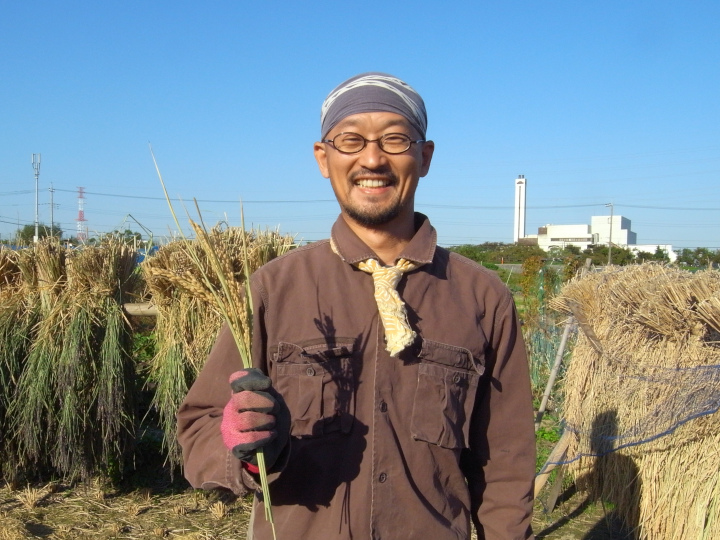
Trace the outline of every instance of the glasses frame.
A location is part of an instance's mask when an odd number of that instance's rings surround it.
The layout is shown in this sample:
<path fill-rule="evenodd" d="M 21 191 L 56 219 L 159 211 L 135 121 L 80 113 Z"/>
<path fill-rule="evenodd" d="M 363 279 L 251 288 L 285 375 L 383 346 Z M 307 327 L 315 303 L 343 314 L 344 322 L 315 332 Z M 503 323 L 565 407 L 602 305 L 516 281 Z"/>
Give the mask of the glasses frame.
<path fill-rule="evenodd" d="M 411 147 L 413 143 L 417 144 L 427 142 L 423 139 L 419 140 L 414 140 L 404 133 L 387 133 L 376 139 L 370 140 L 355 132 L 343 132 L 338 134 L 332 139 L 324 139 L 320 141 L 323 143 L 329 143 L 339 152 L 343 154 L 350 155 L 356 154 L 362 152 L 367 147 L 368 143 L 377 143 L 380 149 L 384 152 L 391 155 L 397 155 L 408 151 Z M 343 135 L 347 135 L 350 134 L 360 137 L 364 142 L 362 147 L 355 151 L 347 151 L 339 149 L 335 144 L 334 140 Z M 384 147 L 383 140 L 391 136 L 397 136 L 399 135 L 408 139 L 408 145 L 404 150 L 397 152 L 388 151 Z"/>

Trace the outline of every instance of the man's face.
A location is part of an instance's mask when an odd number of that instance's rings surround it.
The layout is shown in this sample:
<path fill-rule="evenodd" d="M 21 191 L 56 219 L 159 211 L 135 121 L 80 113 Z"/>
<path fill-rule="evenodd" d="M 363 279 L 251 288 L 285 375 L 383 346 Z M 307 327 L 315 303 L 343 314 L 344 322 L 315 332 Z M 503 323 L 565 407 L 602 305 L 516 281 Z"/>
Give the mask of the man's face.
<path fill-rule="evenodd" d="M 434 148 L 433 142 L 411 144 L 409 149 L 401 154 L 389 154 L 380 149 L 377 143 L 368 143 L 362 151 L 354 154 L 342 154 L 329 143 L 315 143 L 314 152 L 322 175 L 330 180 L 336 197 L 345 215 L 360 225 L 375 227 L 388 224 L 400 216 L 409 217 L 414 211 L 414 196 L 419 178 L 427 175 Z M 371 112 L 348 116 L 335 126 L 325 138 L 330 140 L 340 133 L 354 132 L 371 141 L 389 133 L 404 133 L 414 140 L 421 138 L 402 115 L 386 112 Z"/>

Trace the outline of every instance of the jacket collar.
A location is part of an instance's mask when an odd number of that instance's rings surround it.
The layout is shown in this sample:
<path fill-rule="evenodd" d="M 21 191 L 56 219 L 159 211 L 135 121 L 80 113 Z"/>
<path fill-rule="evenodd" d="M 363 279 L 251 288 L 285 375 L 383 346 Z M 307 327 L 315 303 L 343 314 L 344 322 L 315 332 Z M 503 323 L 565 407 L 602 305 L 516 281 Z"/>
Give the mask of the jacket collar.
<path fill-rule="evenodd" d="M 347 224 L 341 214 L 333 225 L 331 233 L 331 240 L 338 254 L 343 261 L 352 265 L 371 258 L 377 259 L 377 255 L 357 236 Z M 415 216 L 415 225 L 416 233 L 397 258 L 403 258 L 421 264 L 429 264 L 433 258 L 437 241 L 436 231 L 426 216 L 416 211 Z"/>

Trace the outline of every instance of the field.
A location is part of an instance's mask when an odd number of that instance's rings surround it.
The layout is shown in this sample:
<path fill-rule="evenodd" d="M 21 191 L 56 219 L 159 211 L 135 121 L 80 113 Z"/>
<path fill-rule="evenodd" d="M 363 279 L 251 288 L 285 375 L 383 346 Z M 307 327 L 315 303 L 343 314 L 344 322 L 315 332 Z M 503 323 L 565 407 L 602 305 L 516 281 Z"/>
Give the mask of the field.
<path fill-rule="evenodd" d="M 244 537 L 250 500 L 221 493 L 192 490 L 182 477 L 174 436 L 174 412 L 185 391 L 177 382 L 191 379 L 198 366 L 188 365 L 186 358 L 204 358 L 214 336 L 197 334 L 196 328 L 218 328 L 218 318 L 206 319 L 208 310 L 186 289 L 187 271 L 177 282 L 177 266 L 189 267 L 182 254 L 166 247 L 143 267 L 149 291 L 161 311 L 157 318 L 133 318 L 132 326 L 106 326 L 110 315 L 117 317 L 114 298 L 131 296 L 139 276 L 131 264 L 133 255 L 120 243 L 114 241 L 76 253 L 66 252 L 49 242 L 33 251 L 16 254 L 4 252 L 5 337 L 14 348 L 6 348 L 6 383 L 26 392 L 14 392 L 25 400 L 2 405 L 8 427 L 13 428 L 21 446 L 15 446 L 12 432 L 5 432 L 4 484 L 0 485 L 0 539 L 27 538 L 190 538 L 219 539 Z M 115 388 L 126 388 L 111 401 L 124 418 L 136 418 L 135 439 L 122 446 L 106 447 L 107 437 L 94 439 L 99 431 L 88 414 L 57 416 L 53 407 L 38 407 L 38 403 L 68 404 L 66 396 L 74 397 L 77 410 L 96 407 L 99 397 L 84 390 L 98 388 L 103 375 L 92 366 L 103 366 L 108 361 L 96 356 L 98 349 L 106 354 L 122 349 L 123 357 L 109 356 L 117 364 Z M 535 529 L 541 538 L 602 538 L 607 526 L 602 506 L 584 504 L 582 495 L 572 494 L 572 485 L 555 510 L 546 514 L 538 502 Z M 535 328 L 542 317 L 543 298 L 536 295 L 538 280 L 500 270 L 501 278 L 516 292 L 526 328 Z M 533 376 L 536 392 L 543 387 L 558 335 L 546 330 L 529 340 L 534 356 Z M 538 439 L 539 467 L 557 439 L 557 417 L 549 410 Z M 272 258 L 289 244 L 289 240 L 270 235 L 273 250 L 263 249 L 263 256 Z M 240 244 L 231 231 L 221 230 L 212 233 L 225 246 Z M 32 305 L 38 306 L 22 331 L 14 321 Z M 19 375 L 22 364 L 12 363 L 13 358 L 26 359 L 36 375 Z M 81 433 L 88 433 L 96 451 L 86 452 Z M 131 427 L 115 427 L 107 414 L 103 432 Z M 83 327 L 66 326 L 66 321 L 87 321 Z M 107 276 L 107 285 L 98 288 L 98 275 Z M 85 377 L 85 387 L 73 383 L 78 374 Z M 38 283 L 54 283 L 53 288 L 39 287 Z M 54 384 L 53 389 L 41 384 L 42 379 Z M 15 414 L 22 414 L 23 421 L 13 421 Z M 122 269 L 122 277 L 117 278 L 114 269 Z M 65 335 L 61 346 L 58 329 Z M 112 264 L 107 253 L 115 254 Z M 76 296 L 79 289 L 87 296 Z"/>
<path fill-rule="evenodd" d="M 142 460 L 136 464 L 137 468 L 118 484 L 99 478 L 73 485 L 57 480 L 18 486 L 3 485 L 0 489 L 0 540 L 12 540 L 24 538 L 73 539 L 151 539 L 156 538 L 218 540 L 244 538 L 251 500 L 247 498 L 238 498 L 223 492 L 207 492 L 192 489 L 177 471 L 171 475 L 157 437 L 148 434 L 139 453 Z M 548 490 L 547 486 L 536 501 L 533 528 L 538 538 L 565 540 L 577 539 L 603 540 L 632 538 L 614 517 L 612 509 L 586 499 L 586 495 L 578 492 L 566 479 L 556 508 L 546 513 L 544 506 Z M 551 410 L 545 417 L 537 438 L 539 468 L 557 440 L 559 427 L 555 413 Z"/>
<path fill-rule="evenodd" d="M 86 485 L 71 488 L 61 483 L 50 483 L 11 490 L 8 486 L 0 487 L 0 519 L 3 527 L 0 531 L 0 540 L 11 540 L 27 538 L 69 539 L 150 539 L 157 538 L 219 540 L 244 538 L 250 503 L 248 499 L 232 497 L 221 493 L 196 491 L 186 487 L 179 481 L 152 486 L 125 488 L 106 485 L 98 480 Z M 582 495 L 574 493 L 569 488 L 566 497 L 552 513 L 546 515 L 540 503 L 536 504 L 536 513 L 533 526 L 538 538 L 565 540 L 603 540 L 631 538 L 614 518 L 612 511 L 597 503 L 588 503 Z"/>
<path fill-rule="evenodd" d="M 1 437 L 0 538 L 182 538 L 217 539 L 244 538 L 251 500 L 220 493 L 192 490 L 181 475 L 179 449 L 175 440 L 175 412 L 206 357 L 222 318 L 212 307 L 213 295 L 200 296 L 188 255 L 193 244 L 165 248 L 137 268 L 134 253 L 121 243 L 111 242 L 70 253 L 49 242 L 24 253 L 0 252 L 0 369 L 0 417 Z M 704 363 L 705 368 L 671 366 L 675 383 L 679 373 L 694 406 L 687 414 L 709 415 L 720 398 L 720 376 L 715 369 L 720 333 L 720 276 L 715 272 L 693 274 L 655 265 L 591 275 L 563 286 L 568 268 L 550 266 L 536 256 L 517 268 L 497 268 L 498 274 L 514 293 L 529 354 L 533 394 L 537 410 L 549 395 L 550 400 L 536 435 L 539 471 L 560 438 L 562 420 L 568 422 L 568 404 L 576 396 L 591 396 L 594 401 L 574 408 L 584 412 L 619 393 L 598 393 L 619 377 L 627 383 L 663 381 L 656 368 L 651 378 L 623 372 L 623 366 L 637 367 L 641 362 L 630 356 L 639 350 L 642 362 L 653 357 L 658 335 L 668 327 L 663 344 L 681 343 L 684 348 L 672 355 L 658 351 L 657 357 Z M 624 530 L 621 522 L 638 523 L 637 514 L 645 511 L 643 525 L 649 523 L 646 511 L 616 493 L 628 493 L 626 477 L 616 478 L 612 468 L 593 476 L 570 465 L 569 474 L 558 479 L 554 471 L 536 500 L 533 526 L 538 539 L 632 539 L 633 531 Z M 271 234 L 247 237 L 258 245 L 256 265 L 291 247 L 291 240 Z M 564 329 L 574 320 L 583 328 L 569 340 L 556 384 L 545 393 Z M 674 527 L 693 494 L 697 504 L 715 508 L 715 494 L 697 491 L 688 480 L 687 498 L 675 497 Z M 245 237 L 225 228 L 210 233 L 218 249 L 244 249 Z M 156 315 L 123 315 L 127 298 L 152 299 Z M 577 384 L 594 383 L 583 360 L 612 370 L 610 382 L 578 390 Z M 674 409 L 684 410 L 684 395 L 677 392 L 667 415 L 654 415 L 662 429 L 673 428 Z M 709 416 L 684 428 L 683 436 L 694 442 L 704 435 L 695 425 L 717 434 Z M 611 419 L 599 412 L 591 415 L 611 427 L 631 415 L 632 409 Z M 227 275 L 241 275 L 236 255 L 227 254 Z M 570 479 L 601 486 L 592 499 Z M 596 362 L 604 345 L 611 352 L 614 362 Z M 616 319 L 600 317 L 609 307 L 623 306 Z M 607 454 L 622 457 L 600 462 L 618 465 L 633 461 L 612 451 Z M 643 486 L 662 485 L 662 475 L 649 475 Z M 650 387 L 637 395 L 665 397 L 667 393 Z M 577 307 L 601 301 L 608 303 L 585 313 Z M 647 282 L 656 287 L 649 297 L 638 293 Z M 715 513 L 708 511 L 707 528 L 715 527 Z M 659 512 L 656 527 L 670 523 Z M 708 374 L 694 385 L 693 373 Z M 590 448 L 590 459 L 605 454 Z M 675 439 L 665 438 L 661 442 L 671 447 Z M 624 343 L 632 329 L 635 341 Z M 613 338 L 608 332 L 617 329 L 621 333 Z M 660 469 L 668 463 L 659 455 Z M 693 460 L 679 459 L 678 467 Z M 591 326 L 587 313 L 595 317 Z"/>

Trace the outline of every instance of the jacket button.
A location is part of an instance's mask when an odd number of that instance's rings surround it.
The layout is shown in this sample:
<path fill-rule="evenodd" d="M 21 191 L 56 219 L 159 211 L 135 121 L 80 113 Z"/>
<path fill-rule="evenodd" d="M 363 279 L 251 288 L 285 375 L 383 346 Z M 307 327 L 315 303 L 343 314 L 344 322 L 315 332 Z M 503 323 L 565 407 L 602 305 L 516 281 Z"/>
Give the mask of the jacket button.
<path fill-rule="evenodd" d="M 385 412 L 387 411 L 387 403 L 383 401 L 380 405 L 380 411 L 384 413 Z"/>
<path fill-rule="evenodd" d="M 461 375 L 458 373 L 456 373 L 453 378 L 453 382 L 456 384 L 460 383 L 461 379 Z"/>
<path fill-rule="evenodd" d="M 314 368 L 310 367 L 308 367 L 306 371 L 306 374 L 309 376 L 313 376 L 315 375 L 315 371 Z"/>
<path fill-rule="evenodd" d="M 378 478 L 378 479 L 380 483 L 384 483 L 387 479 L 387 474 L 385 473 L 381 473 Z"/>

